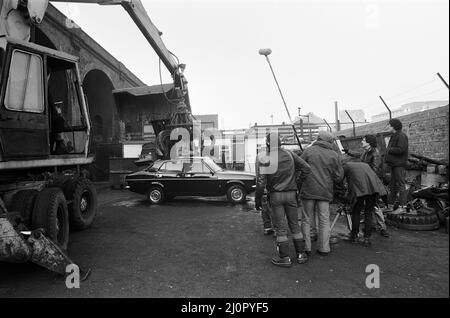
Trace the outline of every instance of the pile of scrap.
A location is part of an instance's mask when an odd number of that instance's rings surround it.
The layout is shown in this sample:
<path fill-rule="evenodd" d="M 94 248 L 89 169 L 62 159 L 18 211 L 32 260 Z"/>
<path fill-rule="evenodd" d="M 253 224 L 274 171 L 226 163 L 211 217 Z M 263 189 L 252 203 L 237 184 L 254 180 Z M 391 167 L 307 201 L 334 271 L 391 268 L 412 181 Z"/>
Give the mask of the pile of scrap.
<path fill-rule="evenodd" d="M 409 160 L 411 164 L 410 169 L 412 169 L 420 171 L 415 185 L 411 185 L 408 197 L 410 199 L 405 207 L 394 207 L 393 211 L 387 213 L 387 219 L 393 225 L 400 228 L 418 231 L 423 230 L 438 230 L 442 225 L 446 227 L 448 234 L 449 214 L 449 200 L 448 187 L 449 183 L 448 172 L 448 163 L 431 159 L 417 154 L 411 154 Z"/>

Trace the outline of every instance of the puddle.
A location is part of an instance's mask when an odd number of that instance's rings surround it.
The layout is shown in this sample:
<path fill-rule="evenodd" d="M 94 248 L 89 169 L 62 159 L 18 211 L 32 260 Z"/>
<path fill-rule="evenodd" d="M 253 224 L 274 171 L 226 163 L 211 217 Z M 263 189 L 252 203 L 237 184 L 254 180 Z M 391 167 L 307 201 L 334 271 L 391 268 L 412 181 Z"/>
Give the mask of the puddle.
<path fill-rule="evenodd" d="M 137 206 L 141 204 L 142 202 L 142 200 L 135 199 L 133 200 L 128 200 L 119 202 L 112 204 L 112 206 L 117 207 L 126 207 L 128 208 Z"/>

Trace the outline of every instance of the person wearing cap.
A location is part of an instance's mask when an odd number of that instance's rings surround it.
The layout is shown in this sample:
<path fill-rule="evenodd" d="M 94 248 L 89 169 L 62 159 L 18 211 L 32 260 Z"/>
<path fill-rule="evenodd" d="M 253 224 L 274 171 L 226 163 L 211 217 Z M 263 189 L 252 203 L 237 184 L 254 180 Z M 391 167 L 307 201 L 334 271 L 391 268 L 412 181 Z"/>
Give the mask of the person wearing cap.
<path fill-rule="evenodd" d="M 301 182 L 308 176 L 311 171 L 310 167 L 303 159 L 289 151 L 281 148 L 281 141 L 277 133 L 271 132 L 266 137 L 267 153 L 266 155 L 269 159 L 269 165 L 260 165 L 257 180 L 255 198 L 255 208 L 260 209 L 262 205 L 262 199 L 265 188 L 267 190 L 272 211 L 272 220 L 276 236 L 278 255 L 271 260 L 274 265 L 284 267 L 288 267 L 292 266 L 289 249 L 288 230 L 290 230 L 293 239 L 294 247 L 298 258 L 302 250 L 302 238 L 301 229 L 298 220 L 297 184 L 296 180 L 299 173 Z"/>
<path fill-rule="evenodd" d="M 389 194 L 388 201 L 391 205 L 398 201 L 399 205 L 402 206 L 406 205 L 406 195 L 405 169 L 408 157 L 408 137 L 402 130 L 402 122 L 398 119 L 394 118 L 389 121 L 390 130 L 393 134 L 390 138 L 386 152 L 385 160 L 386 164 L 390 166 L 391 170 L 391 176 L 389 184 Z"/>
<path fill-rule="evenodd" d="M 329 209 L 330 203 L 333 199 L 333 194 L 334 184 L 342 182 L 344 174 L 340 159 L 340 155 L 335 151 L 333 146 L 335 138 L 332 134 L 326 131 L 320 131 L 316 141 L 309 147 L 305 149 L 302 157 L 311 167 L 311 172 L 303 183 L 300 193 L 303 205 L 303 211 L 301 228 L 305 242 L 305 248 L 298 260 L 304 264 L 307 260 L 311 253 L 311 239 L 310 237 L 311 223 L 317 212 L 319 223 L 317 224 L 318 230 L 317 251 L 320 255 L 327 256 L 330 252 L 330 245 L 329 241 L 331 229 L 330 228 L 330 214 Z"/>
<path fill-rule="evenodd" d="M 377 141 L 376 136 L 370 134 L 363 137 L 361 142 L 361 146 L 363 150 L 363 154 L 356 153 L 348 149 L 344 149 L 344 152 L 348 155 L 352 157 L 359 157 L 360 161 L 365 163 L 369 165 L 372 170 L 373 170 L 380 180 L 383 180 L 383 173 L 382 162 L 380 154 L 377 148 Z M 373 224 L 380 226 L 380 234 L 385 237 L 389 237 L 389 233 L 387 232 L 387 228 L 382 210 L 380 209 L 375 209 L 373 215 Z"/>

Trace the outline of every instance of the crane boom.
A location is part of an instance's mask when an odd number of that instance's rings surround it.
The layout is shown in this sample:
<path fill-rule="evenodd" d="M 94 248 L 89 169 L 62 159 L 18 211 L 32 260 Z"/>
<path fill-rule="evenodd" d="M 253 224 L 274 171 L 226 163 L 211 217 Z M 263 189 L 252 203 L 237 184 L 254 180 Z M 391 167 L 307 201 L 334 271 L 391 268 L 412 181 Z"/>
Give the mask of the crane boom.
<path fill-rule="evenodd" d="M 176 86 L 180 87 L 183 92 L 186 81 L 183 75 L 185 65 L 177 63 L 173 55 L 166 47 L 161 38 L 162 34 L 152 22 L 140 0 L 0 0 L 1 15 L 0 16 L 0 40 L 5 36 L 9 36 L 20 40 L 29 41 L 30 37 L 30 24 L 40 24 L 44 17 L 49 2 L 81 3 L 105 5 L 120 5 L 124 8 L 145 37 L 166 67 L 172 75 Z"/>
<path fill-rule="evenodd" d="M 180 71 L 179 66 L 168 49 L 166 47 L 161 38 L 161 33 L 152 22 L 140 0 L 49 0 L 52 2 L 79 3 L 87 3 L 103 5 L 121 5 L 127 12 L 155 51 L 166 67 L 171 73 L 176 75 Z"/>

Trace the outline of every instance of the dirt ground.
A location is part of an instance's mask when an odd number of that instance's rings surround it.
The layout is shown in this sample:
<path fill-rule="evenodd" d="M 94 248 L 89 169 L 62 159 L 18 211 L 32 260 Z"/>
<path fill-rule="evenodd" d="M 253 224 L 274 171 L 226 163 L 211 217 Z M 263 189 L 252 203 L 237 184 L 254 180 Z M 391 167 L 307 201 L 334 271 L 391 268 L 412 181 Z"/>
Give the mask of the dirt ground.
<path fill-rule="evenodd" d="M 88 280 L 81 283 L 81 289 L 67 289 L 63 278 L 32 264 L 14 264 L 0 263 L 0 297 L 224 297 L 228 298 L 241 297 L 449 297 L 449 244 L 448 235 L 443 229 L 427 232 L 415 232 L 389 227 L 391 238 L 385 238 L 374 232 L 372 247 L 355 246 L 343 240 L 332 246 L 332 255 L 324 257 L 314 254 L 308 263 L 301 265 L 296 263 L 289 269 L 272 266 L 270 259 L 275 253 L 274 237 L 263 235 L 260 215 L 254 212 L 252 198 L 244 205 L 232 206 L 222 198 L 207 199 L 195 198 L 176 199 L 161 206 L 153 206 L 145 202 L 143 197 L 124 190 L 114 190 L 101 193 L 98 215 L 91 228 L 84 231 L 71 233 L 68 251 L 73 260 L 81 266 L 92 268 L 92 273 Z M 380 289 L 368 289 L 365 283 L 367 275 L 366 266 L 370 264 L 377 264 L 380 269 Z M 335 228 L 334 233 L 340 236 L 348 233 L 342 217 Z"/>

